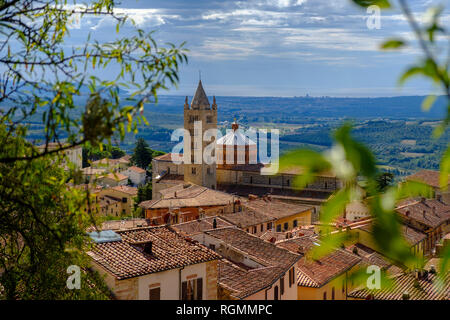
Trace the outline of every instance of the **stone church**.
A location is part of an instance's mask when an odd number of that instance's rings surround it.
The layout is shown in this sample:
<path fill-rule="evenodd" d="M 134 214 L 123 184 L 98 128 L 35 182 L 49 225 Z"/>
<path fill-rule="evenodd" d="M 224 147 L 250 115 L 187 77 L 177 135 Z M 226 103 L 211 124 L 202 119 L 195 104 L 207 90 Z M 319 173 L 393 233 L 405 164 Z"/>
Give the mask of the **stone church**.
<path fill-rule="evenodd" d="M 189 105 L 187 96 L 184 105 L 184 127 L 189 137 L 184 137 L 183 149 L 191 159 L 190 163 L 174 164 L 171 153 L 156 157 L 152 161 L 152 169 L 153 199 L 160 199 L 162 190 L 182 184 L 193 184 L 223 191 L 230 194 L 247 197 L 251 195 L 264 196 L 269 194 L 273 197 L 277 197 L 287 202 L 295 202 L 319 206 L 330 196 L 332 192 L 341 187 L 341 183 L 333 173 L 324 173 L 317 177 L 316 181 L 300 191 L 292 187 L 295 177 L 301 173 L 300 169 L 290 170 L 271 175 L 261 175 L 261 169 L 265 165 L 257 162 L 258 147 L 256 142 L 243 134 L 236 122 L 232 124 L 232 130 L 215 142 L 215 152 L 216 164 L 195 163 L 195 154 L 198 149 L 203 150 L 211 141 L 202 141 L 200 145 L 194 140 L 197 135 L 203 136 L 206 130 L 217 129 L 217 113 L 218 107 L 215 96 L 211 105 L 200 80 L 194 96 Z M 201 122 L 201 131 L 195 129 L 195 122 Z"/>

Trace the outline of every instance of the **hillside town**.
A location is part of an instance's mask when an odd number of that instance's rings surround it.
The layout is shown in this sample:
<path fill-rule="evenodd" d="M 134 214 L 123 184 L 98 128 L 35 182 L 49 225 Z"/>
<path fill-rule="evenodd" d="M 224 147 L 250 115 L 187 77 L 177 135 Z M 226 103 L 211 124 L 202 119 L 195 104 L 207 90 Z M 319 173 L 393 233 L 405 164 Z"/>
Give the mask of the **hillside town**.
<path fill-rule="evenodd" d="M 347 241 L 324 256 L 317 258 L 310 255 L 323 242 L 321 208 L 344 185 L 331 170 L 317 174 L 314 181 L 299 191 L 292 182 L 303 172 L 299 168 L 282 170 L 273 175 L 261 174 L 261 170 L 266 164 L 255 161 L 258 145 L 242 133 L 236 120 L 227 134 L 215 142 L 216 163 L 177 163 L 174 159 L 183 155 L 170 153 L 152 157 L 150 170 L 133 165 L 129 154 L 116 159 L 103 159 L 92 161 L 88 167 L 81 168 L 81 148 L 68 149 L 66 159 L 82 171 L 82 183 L 67 187 L 89 191 L 92 202 L 84 209 L 103 217 L 102 224 L 87 229 L 93 244 L 87 253 L 91 260 L 92 269 L 103 276 L 113 299 L 140 300 L 450 300 L 450 270 L 439 270 L 443 248 L 450 243 L 450 188 L 440 188 L 438 171 L 422 170 L 406 177 L 404 181 L 416 181 L 431 187 L 434 193 L 429 197 L 416 197 L 404 198 L 396 204 L 395 212 L 401 224 L 401 232 L 412 253 L 423 259 L 424 264 L 413 269 L 409 268 L 401 261 L 394 261 L 380 251 L 373 239 L 373 227 L 377 222 L 365 200 L 348 203 L 341 216 L 326 226 L 331 234 L 346 234 Z M 184 108 L 184 127 L 192 136 L 201 135 L 208 129 L 217 129 L 217 111 L 219 107 L 215 97 L 211 105 L 200 80 L 191 103 L 186 96 Z M 390 282 L 375 290 L 355 281 L 353 275 L 370 267 L 377 267 Z M 139 187 L 151 185 L 151 198 L 139 202 L 137 198 Z M 184 150 L 190 150 L 192 156 L 199 145 L 184 141 Z M 235 158 L 239 150 L 243 156 L 239 163 L 229 161 L 230 149 Z M 203 131 L 197 132 L 194 122 L 201 122 Z M 438 276 L 441 271 L 445 275 L 442 280 Z"/>

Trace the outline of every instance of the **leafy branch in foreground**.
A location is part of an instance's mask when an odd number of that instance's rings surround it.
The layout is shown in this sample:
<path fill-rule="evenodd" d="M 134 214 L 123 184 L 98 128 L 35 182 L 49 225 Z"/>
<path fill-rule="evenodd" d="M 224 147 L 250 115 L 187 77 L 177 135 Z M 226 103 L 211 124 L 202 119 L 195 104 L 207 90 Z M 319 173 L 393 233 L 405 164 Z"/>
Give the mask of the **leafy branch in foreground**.
<path fill-rule="evenodd" d="M 70 5 L 64 0 L 0 0 L 0 108 L 0 218 L 0 298 L 17 299 L 68 299 L 109 298 L 100 278 L 88 271 L 88 261 L 85 252 L 90 245 L 85 233 L 88 226 L 96 224 L 95 209 L 89 189 L 69 188 L 79 173 L 71 165 L 67 173 L 59 167 L 64 158 L 64 151 L 80 145 L 101 151 L 111 149 L 111 139 L 124 139 L 126 132 L 136 131 L 139 123 L 148 123 L 143 114 L 144 103 L 157 102 L 157 92 L 177 84 L 179 66 L 187 61 L 185 44 L 159 46 L 153 38 L 153 34 L 138 28 L 126 15 L 117 13 L 115 0 L 95 0 L 81 6 L 74 1 Z M 88 36 L 82 46 L 69 46 L 66 41 L 73 20 L 87 18 L 111 18 L 116 24 L 116 37 L 110 42 L 100 42 Z M 41 120 L 45 126 L 44 148 L 36 148 L 26 138 L 30 122 Z M 78 265 L 84 270 L 81 290 L 67 290 L 66 285 L 67 275 L 66 270 L 69 265 Z M 126 37 L 120 37 L 120 29 L 126 29 Z M 106 69 L 109 79 L 100 78 Z"/>
<path fill-rule="evenodd" d="M 424 196 L 431 196 L 431 189 L 423 184 L 412 182 L 407 182 L 394 186 L 385 185 L 380 189 L 380 177 L 373 154 L 363 145 L 353 139 L 350 134 L 351 126 L 347 124 L 336 131 L 334 138 L 335 142 L 331 150 L 321 153 L 306 149 L 294 151 L 281 158 L 280 169 L 299 166 L 303 168 L 304 173 L 295 179 L 295 186 L 300 189 L 313 181 L 316 175 L 328 170 L 332 170 L 345 186 L 333 195 L 322 208 L 320 217 L 322 223 L 326 226 L 343 213 L 346 205 L 352 201 L 363 199 L 366 194 L 371 195 L 368 205 L 370 213 L 374 219 L 373 230 L 375 246 L 385 255 L 395 261 L 401 262 L 406 266 L 410 268 L 421 266 L 423 261 L 412 253 L 401 233 L 400 222 L 395 210 L 398 200 L 419 195 Z M 449 37 L 446 29 L 439 23 L 439 17 L 442 12 L 442 8 L 431 8 L 428 12 L 431 18 L 429 24 L 423 27 L 419 26 L 411 12 L 405 0 L 398 0 L 400 7 L 417 37 L 420 47 L 424 53 L 424 57 L 406 71 L 400 78 L 399 82 L 403 83 L 413 76 L 421 75 L 426 77 L 441 88 L 447 100 L 447 114 L 442 123 L 435 132 L 435 137 L 440 136 L 446 129 L 450 122 L 450 86 L 449 75 L 450 53 L 445 62 L 439 63 L 433 51 L 436 47 L 436 33 Z M 324 227 L 322 245 L 314 251 L 313 255 L 325 255 L 335 248 L 343 245 L 349 235 L 337 232 L 330 232 L 329 227 Z M 442 189 L 447 188 L 450 171 L 450 145 L 442 158 L 440 170 L 440 185 Z M 377 5 L 382 8 L 391 8 L 391 2 L 387 0 L 351 0 L 356 4 L 363 7 Z M 381 45 L 381 49 L 395 49 L 405 46 L 406 42 L 402 39 L 391 39 Z M 441 272 L 446 272 L 450 257 L 450 252 L 448 245 L 443 251 L 443 258 L 441 264 Z M 436 96 L 428 96 L 423 103 L 423 109 L 430 109 Z M 365 184 L 359 184 L 362 179 Z"/>
<path fill-rule="evenodd" d="M 116 13 L 114 0 L 96 0 L 87 5 L 69 4 L 63 0 L 51 1 L 12 0 L 0 2 L 0 34 L 5 39 L 0 46 L 0 65 L 4 71 L 0 75 L 0 123 L 6 125 L 9 132 L 16 134 L 16 128 L 35 115 L 42 115 L 42 121 L 45 125 L 45 142 L 46 146 L 53 141 L 60 143 L 60 147 L 51 152 L 55 153 L 64 147 L 76 146 L 89 142 L 93 145 L 101 144 L 114 136 L 122 139 L 127 131 L 136 131 L 137 124 L 147 121 L 142 113 L 145 103 L 157 102 L 157 91 L 178 83 L 178 70 L 181 63 L 187 62 L 186 51 L 182 45 L 178 47 L 171 44 L 161 48 L 152 37 L 152 33 L 135 27 L 133 22 L 125 15 Z M 116 21 L 116 31 L 119 36 L 121 28 L 126 28 L 127 36 L 110 42 L 102 43 L 91 39 L 90 33 L 82 47 L 73 46 L 68 49 L 65 40 L 69 34 L 70 26 L 74 19 L 89 17 L 107 16 Z M 47 146 L 43 151 L 34 150 L 27 154 L 0 159 L 0 162 L 11 162 L 22 159 L 33 159 L 51 151 Z M 115 67 L 107 70 L 111 76 L 106 80 L 95 76 L 110 65 Z M 88 100 L 83 113 L 78 112 L 80 99 Z M 123 92 L 130 93 L 123 99 Z M 61 142 L 63 136 L 65 141 Z"/>

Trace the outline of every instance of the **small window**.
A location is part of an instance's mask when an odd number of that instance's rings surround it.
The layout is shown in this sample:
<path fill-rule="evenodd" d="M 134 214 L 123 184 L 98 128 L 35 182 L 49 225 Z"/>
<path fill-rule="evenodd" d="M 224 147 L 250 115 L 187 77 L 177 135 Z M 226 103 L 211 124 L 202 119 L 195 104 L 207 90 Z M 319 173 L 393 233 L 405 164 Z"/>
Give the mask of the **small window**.
<path fill-rule="evenodd" d="M 336 288 L 332 287 L 332 291 L 331 298 L 333 300 L 335 300 L 335 289 Z"/>
<path fill-rule="evenodd" d="M 288 178 L 286 181 L 286 185 L 289 186 L 290 186 L 290 181 Z"/>
<path fill-rule="evenodd" d="M 284 229 L 287 230 L 289 229 L 289 225 L 288 222 L 285 222 L 284 225 Z"/>
<path fill-rule="evenodd" d="M 127 203 L 127 198 L 125 197 L 123 197 L 122 200 L 123 203 Z"/>
<path fill-rule="evenodd" d="M 270 230 L 272 227 L 270 222 L 268 223 L 267 224 L 267 230 Z"/>
<path fill-rule="evenodd" d="M 278 293 L 278 286 L 275 286 L 274 291 L 274 300 L 279 300 Z"/>
<path fill-rule="evenodd" d="M 323 294 L 323 300 L 327 300 L 327 295 L 326 290 Z"/>
<path fill-rule="evenodd" d="M 196 168 L 194 167 L 191 168 L 191 172 L 194 176 L 196 173 Z"/>
<path fill-rule="evenodd" d="M 280 282 L 280 295 L 283 295 L 284 293 L 284 277 L 281 277 Z"/>
<path fill-rule="evenodd" d="M 277 225 L 276 230 L 277 232 L 281 232 L 281 225 Z"/>
<path fill-rule="evenodd" d="M 160 300 L 160 291 L 161 293 L 160 287 L 156 288 L 153 288 L 149 290 L 149 300 Z"/>
<path fill-rule="evenodd" d="M 271 182 L 271 178 L 269 178 L 268 183 L 270 186 Z"/>
<path fill-rule="evenodd" d="M 209 247 L 211 250 L 215 251 L 215 245 L 214 244 L 210 244 Z"/>
<path fill-rule="evenodd" d="M 207 124 L 208 123 L 212 123 L 213 121 L 213 117 L 211 116 L 207 116 L 206 119 Z"/>
<path fill-rule="evenodd" d="M 255 225 L 253 228 L 253 233 L 256 234 L 257 232 L 257 228 Z"/>
<path fill-rule="evenodd" d="M 262 233 L 264 229 L 263 224 L 261 224 L 260 229 L 260 230 Z"/>
<path fill-rule="evenodd" d="M 298 221 L 296 220 L 293 221 L 293 226 L 294 228 L 298 226 Z"/>

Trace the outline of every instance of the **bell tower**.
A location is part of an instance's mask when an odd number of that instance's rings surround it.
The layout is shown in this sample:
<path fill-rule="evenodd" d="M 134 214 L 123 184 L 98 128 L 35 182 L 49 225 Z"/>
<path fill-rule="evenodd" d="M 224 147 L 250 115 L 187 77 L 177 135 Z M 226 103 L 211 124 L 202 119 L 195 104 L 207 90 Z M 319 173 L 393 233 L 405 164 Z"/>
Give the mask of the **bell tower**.
<path fill-rule="evenodd" d="M 216 178 L 216 165 L 215 161 L 210 164 L 205 163 L 203 157 L 203 153 L 206 147 L 211 143 L 216 141 L 204 141 L 204 133 L 211 128 L 217 130 L 217 106 L 215 96 L 213 99 L 213 103 L 211 106 L 203 87 L 201 80 L 199 80 L 198 86 L 190 105 L 188 103 L 188 99 L 186 96 L 184 107 L 184 127 L 188 136 L 184 138 L 184 181 L 214 189 L 217 187 Z M 215 158 L 215 146 L 212 152 Z"/>

